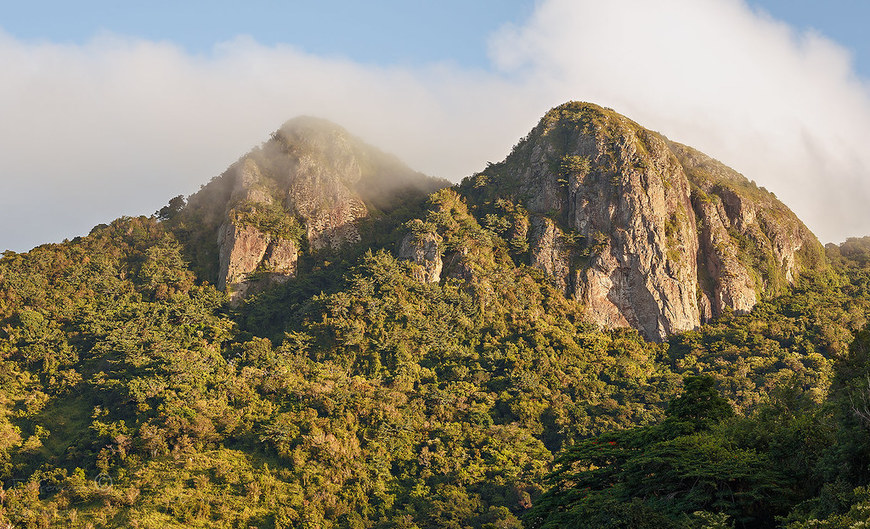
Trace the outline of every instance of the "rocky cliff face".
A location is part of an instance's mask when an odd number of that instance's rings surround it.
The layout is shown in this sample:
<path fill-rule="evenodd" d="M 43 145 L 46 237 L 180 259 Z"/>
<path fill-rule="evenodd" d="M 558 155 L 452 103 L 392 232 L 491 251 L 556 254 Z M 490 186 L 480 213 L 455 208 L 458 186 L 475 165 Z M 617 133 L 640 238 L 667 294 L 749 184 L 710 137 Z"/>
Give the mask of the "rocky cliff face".
<path fill-rule="evenodd" d="M 461 191 L 483 213 L 500 201 L 520 205 L 528 212 L 527 236 L 529 264 L 547 272 L 565 293 L 585 303 L 590 319 L 606 327 L 634 326 L 650 339 L 663 339 L 669 334 L 697 327 L 701 321 L 732 310 L 748 311 L 764 296 L 773 295 L 805 269 L 822 263 L 822 246 L 800 221 L 771 194 L 754 186 L 742 176 L 698 152 L 670 141 L 607 109 L 584 103 L 571 103 L 552 109 L 504 161 L 462 182 Z"/>
<path fill-rule="evenodd" d="M 703 319 L 709 319 L 730 311 L 745 312 L 750 310 L 761 297 L 777 295 L 803 271 L 819 266 L 823 260 L 823 249 L 815 237 L 797 217 L 771 193 L 755 185 L 738 173 L 692 148 L 673 142 L 667 143 L 684 168 L 693 188 L 692 203 L 699 227 L 699 266 L 703 279 L 700 283 L 702 312 Z"/>
<path fill-rule="evenodd" d="M 235 302 L 254 291 L 296 275 L 298 271 L 299 252 L 314 254 L 339 251 L 343 246 L 361 241 L 360 222 L 403 204 L 410 197 L 422 197 L 447 183 L 413 171 L 395 158 L 366 145 L 339 127 L 324 120 L 304 117 L 287 122 L 266 142 L 243 157 L 191 198 L 185 213 L 189 219 L 194 219 L 214 234 L 219 262 L 216 284 L 228 291 Z"/>
<path fill-rule="evenodd" d="M 442 251 L 441 247 L 442 239 L 437 233 L 416 233 L 412 231 L 405 235 L 398 245 L 397 257 L 415 263 L 414 274 L 418 280 L 431 283 L 440 281 L 443 267 Z"/>
<path fill-rule="evenodd" d="M 252 288 L 261 289 L 269 285 L 282 282 L 296 274 L 298 248 L 294 241 L 269 236 L 251 225 L 238 225 L 228 221 L 219 233 L 218 244 L 220 249 L 219 262 L 219 280 L 218 287 L 225 290 L 230 286 L 232 299 L 239 299 L 248 294 Z"/>

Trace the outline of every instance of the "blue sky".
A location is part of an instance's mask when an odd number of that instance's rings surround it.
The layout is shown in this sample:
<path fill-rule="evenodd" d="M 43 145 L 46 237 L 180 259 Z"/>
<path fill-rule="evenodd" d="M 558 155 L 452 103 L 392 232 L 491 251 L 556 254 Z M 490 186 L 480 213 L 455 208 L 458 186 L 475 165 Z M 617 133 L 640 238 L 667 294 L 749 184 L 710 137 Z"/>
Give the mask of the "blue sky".
<path fill-rule="evenodd" d="M 751 2 L 751 4 L 766 11 L 775 17 L 801 30 L 812 29 L 820 32 L 852 50 L 857 69 L 865 78 L 870 77 L 870 35 L 867 30 L 867 25 L 870 20 L 870 3 L 866 0 L 765 0 Z"/>
<path fill-rule="evenodd" d="M 339 56 L 365 63 L 387 65 L 450 61 L 469 67 L 488 68 L 487 41 L 490 34 L 505 23 L 520 23 L 532 13 L 536 2 L 529 0 L 381 0 L 369 2 L 350 0 L 290 1 L 249 0 L 245 2 L 216 0 L 206 2 L 153 0 L 148 2 L 88 1 L 4 1 L 0 5 L 0 27 L 19 38 L 83 43 L 104 31 L 158 41 L 169 40 L 194 53 L 210 53 L 214 45 L 242 34 L 251 36 L 264 45 L 284 43 L 318 55 Z M 870 78 L 870 36 L 866 30 L 870 17 L 870 0 L 749 0 L 749 5 L 765 11 L 799 30 L 814 29 L 852 50 L 858 71 Z"/>
<path fill-rule="evenodd" d="M 49 2 L 0 1 L 0 161 L 0 247 L 23 251 L 37 244 L 86 234 L 92 226 L 123 215 L 151 214 L 175 195 L 192 193 L 287 120 L 302 113 L 331 119 L 373 144 L 394 153 L 419 170 L 456 181 L 502 158 L 548 109 L 570 99 L 592 101 L 613 108 L 675 140 L 698 147 L 776 193 L 826 242 L 870 233 L 870 149 L 870 40 L 862 26 L 870 19 L 870 0 L 519 0 L 252 1 Z"/>
<path fill-rule="evenodd" d="M 0 25 L 17 37 L 83 43 L 102 30 L 154 40 L 170 40 L 195 53 L 210 53 L 215 43 L 230 40 L 240 34 L 253 36 L 260 44 L 271 45 L 285 43 L 317 55 L 340 56 L 364 63 L 385 64 L 412 64 L 450 60 L 463 65 L 485 68 L 487 64 L 486 36 L 506 22 L 519 22 L 531 14 L 535 3 L 527 0 L 449 0 L 435 1 L 381 0 L 370 2 L 341 0 L 301 1 L 169 1 L 159 0 L 139 3 L 110 1 L 58 2 L 5 2 L 1 10 Z"/>

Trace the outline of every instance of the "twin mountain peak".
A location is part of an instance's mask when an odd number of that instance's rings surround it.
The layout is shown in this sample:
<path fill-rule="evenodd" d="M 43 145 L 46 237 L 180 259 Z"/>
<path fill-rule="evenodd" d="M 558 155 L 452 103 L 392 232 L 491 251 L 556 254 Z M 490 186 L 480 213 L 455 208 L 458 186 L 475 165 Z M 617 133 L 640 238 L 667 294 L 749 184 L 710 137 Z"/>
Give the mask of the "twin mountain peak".
<path fill-rule="evenodd" d="M 486 266 L 531 267 L 543 271 L 551 284 L 584 307 L 588 319 L 606 328 L 632 327 L 654 341 L 729 312 L 747 312 L 760 300 L 779 294 L 803 272 L 824 266 L 824 251 L 818 240 L 792 212 L 773 195 L 726 166 L 689 147 L 668 140 L 609 109 L 586 103 L 570 102 L 550 110 L 505 159 L 455 185 L 414 171 L 395 158 L 367 145 L 328 121 L 305 117 L 289 121 L 264 142 L 191 197 L 178 216 L 206 241 L 194 259 L 235 302 L 366 248 L 388 248 L 396 257 L 410 262 L 411 271 L 421 282 L 476 281 L 486 274 Z M 455 223 L 441 222 L 445 215 L 454 217 Z M 465 227 L 472 236 L 456 235 Z"/>

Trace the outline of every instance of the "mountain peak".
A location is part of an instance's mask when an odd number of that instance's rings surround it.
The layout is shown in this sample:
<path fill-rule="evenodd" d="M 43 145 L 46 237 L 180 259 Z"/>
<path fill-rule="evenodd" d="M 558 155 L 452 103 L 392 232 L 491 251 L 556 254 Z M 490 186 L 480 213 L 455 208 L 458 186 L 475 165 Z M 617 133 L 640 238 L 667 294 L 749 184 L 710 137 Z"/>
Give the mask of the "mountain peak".
<path fill-rule="evenodd" d="M 550 110 L 541 118 L 538 127 L 542 128 L 541 132 L 545 134 L 550 133 L 559 126 L 580 126 L 587 133 L 599 128 L 611 129 L 615 131 L 621 128 L 630 130 L 643 129 L 640 125 L 621 114 L 610 108 L 587 102 L 569 101 Z"/>
<path fill-rule="evenodd" d="M 760 299 L 776 295 L 802 271 L 824 262 L 821 244 L 785 205 L 738 173 L 695 150 L 670 141 L 610 109 L 589 103 L 569 102 L 549 110 L 527 136 L 521 140 L 505 160 L 462 182 L 461 189 L 481 211 L 502 200 L 515 204 L 527 210 L 526 229 L 529 244 L 528 263 L 549 273 L 566 294 L 585 304 L 589 318 L 605 327 L 635 327 L 650 339 L 660 340 L 673 333 L 694 328 L 703 321 L 731 311 L 748 312 Z"/>
<path fill-rule="evenodd" d="M 302 115 L 286 120 L 275 133 L 283 133 L 289 135 L 295 135 L 301 138 L 312 138 L 319 135 L 326 136 L 335 136 L 347 138 L 353 138 L 350 132 L 340 125 L 330 120 L 316 116 L 306 115 Z"/>
<path fill-rule="evenodd" d="M 360 223 L 401 205 L 412 197 L 420 198 L 448 183 L 412 170 L 397 158 L 372 147 L 328 120 L 307 116 L 287 120 L 264 144 L 245 155 L 191 198 L 187 213 L 205 220 L 205 229 L 214 233 L 219 257 L 217 284 L 231 292 L 232 299 L 239 299 L 249 292 L 296 275 L 298 254 L 334 251 L 361 240 Z"/>
<path fill-rule="evenodd" d="M 285 121 L 280 128 L 272 134 L 272 140 L 280 141 L 291 146 L 297 143 L 316 145 L 324 149 L 333 148 L 337 145 L 354 145 L 364 150 L 371 147 L 366 145 L 360 140 L 351 135 L 346 129 L 327 119 L 304 115 Z"/>

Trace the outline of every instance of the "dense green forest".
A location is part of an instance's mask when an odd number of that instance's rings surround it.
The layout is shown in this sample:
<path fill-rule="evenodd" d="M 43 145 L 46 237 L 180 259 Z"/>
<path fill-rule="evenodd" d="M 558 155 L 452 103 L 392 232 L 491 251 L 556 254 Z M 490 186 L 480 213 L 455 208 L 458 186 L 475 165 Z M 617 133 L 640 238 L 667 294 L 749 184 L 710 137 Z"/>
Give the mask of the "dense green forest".
<path fill-rule="evenodd" d="M 417 211 L 402 210 L 382 222 L 435 231 L 446 247 L 461 248 L 467 275 L 427 284 L 414 278 L 414 265 L 393 257 L 394 238 L 369 239 L 357 249 L 305 264 L 306 274 L 235 305 L 195 271 L 197 251 L 177 204 L 155 217 L 122 218 L 69 242 L 40 246 L 25 254 L 5 253 L 0 268 L 0 527 L 124 527 L 495 528 L 550 527 L 840 528 L 863 526 L 870 504 L 870 237 L 827 247 L 828 268 L 803 276 L 784 294 L 759 303 L 750 314 L 727 316 L 661 343 L 647 342 L 631 329 L 604 331 L 585 322 L 581 305 L 565 297 L 542 272 L 521 264 L 522 247 L 500 235 L 495 218 L 478 219 L 452 189 L 433 194 Z"/>

